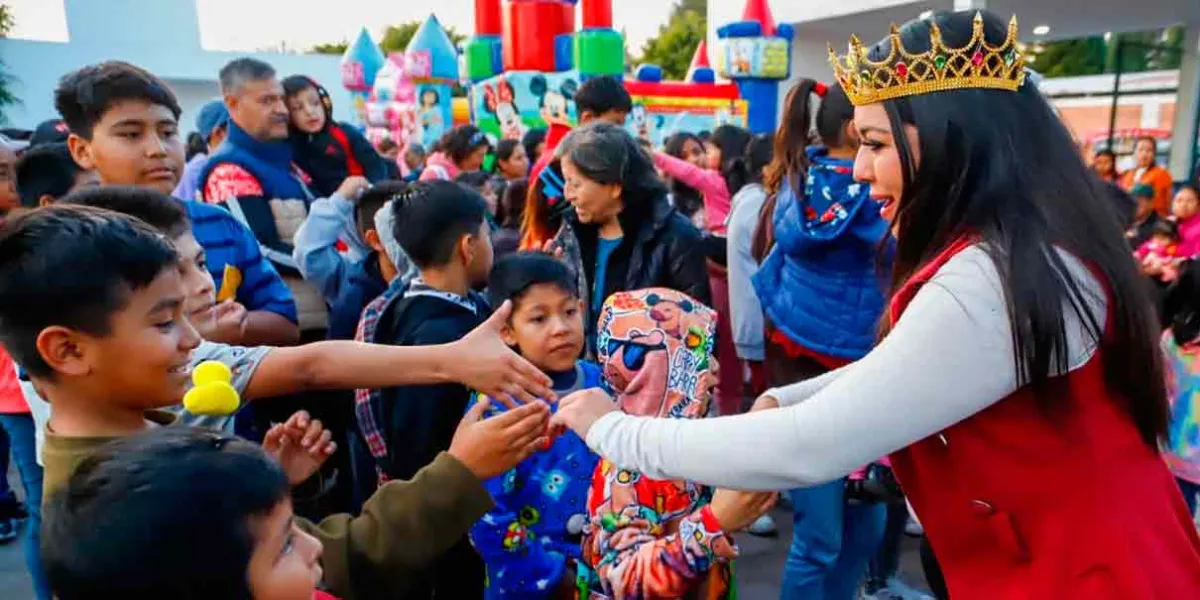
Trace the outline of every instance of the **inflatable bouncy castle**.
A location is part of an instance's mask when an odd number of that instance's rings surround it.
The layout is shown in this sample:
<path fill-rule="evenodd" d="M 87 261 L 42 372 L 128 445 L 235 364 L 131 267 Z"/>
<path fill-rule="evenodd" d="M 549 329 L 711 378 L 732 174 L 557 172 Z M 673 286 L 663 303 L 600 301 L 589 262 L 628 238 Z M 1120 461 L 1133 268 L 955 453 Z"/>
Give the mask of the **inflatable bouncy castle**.
<path fill-rule="evenodd" d="M 365 128 L 367 119 L 367 109 L 366 104 L 374 85 L 377 74 L 384 64 L 386 58 L 371 38 L 367 30 L 363 27 L 354 43 L 348 47 L 342 58 L 341 71 L 343 87 L 349 91 L 354 105 L 355 125 Z"/>
<path fill-rule="evenodd" d="M 754 133 L 767 133 L 775 130 L 778 113 L 779 82 L 790 77 L 791 41 L 794 35 L 793 26 L 786 24 L 776 25 L 767 0 L 747 0 L 741 21 L 727 24 L 717 29 L 718 47 L 716 52 L 717 72 L 721 77 L 733 80 L 739 89 L 740 95 L 747 103 L 748 111 L 746 126 Z"/>
<path fill-rule="evenodd" d="M 449 37 L 435 16 L 431 15 L 418 29 L 404 52 L 395 52 L 381 60 L 382 64 L 370 78 L 369 91 L 365 101 L 365 118 L 368 139 L 374 142 L 383 137 L 389 137 L 402 146 L 415 140 L 429 147 L 451 126 L 456 116 L 453 109 L 452 86 L 458 82 L 459 74 L 458 54 Z M 360 37 L 379 53 L 378 49 L 369 39 L 364 30 Z M 358 45 L 357 41 L 347 52 L 348 58 Z M 346 73 L 353 69 L 343 66 L 344 82 Z"/>
<path fill-rule="evenodd" d="M 576 0 L 474 0 L 476 34 L 464 46 L 464 71 L 471 84 L 470 98 L 473 120 L 480 128 L 498 138 L 519 139 L 529 128 L 542 127 L 555 120 L 572 124 L 575 119 L 573 96 L 581 81 L 589 77 L 604 75 L 624 76 L 624 39 L 612 26 L 611 0 L 580 0 L 581 28 L 576 29 Z"/>
<path fill-rule="evenodd" d="M 573 96 L 583 80 L 600 75 L 625 76 L 624 39 L 612 26 L 612 0 L 474 0 L 476 32 L 463 49 L 462 71 L 469 84 L 472 121 L 494 137 L 517 139 L 526 131 L 556 121 L 574 125 L 576 117 Z M 627 127 L 635 135 L 659 145 L 666 136 L 679 131 L 700 132 L 727 123 L 745 126 L 758 133 L 775 130 L 778 82 L 788 77 L 792 28 L 786 25 L 776 26 L 765 0 L 748 0 L 742 20 L 718 29 L 717 70 L 710 65 L 707 44 L 700 43 L 685 81 L 664 81 L 660 67 L 642 64 L 625 83 L 635 103 Z M 576 28 L 576 3 L 582 23 Z M 732 81 L 717 82 L 717 74 Z"/>

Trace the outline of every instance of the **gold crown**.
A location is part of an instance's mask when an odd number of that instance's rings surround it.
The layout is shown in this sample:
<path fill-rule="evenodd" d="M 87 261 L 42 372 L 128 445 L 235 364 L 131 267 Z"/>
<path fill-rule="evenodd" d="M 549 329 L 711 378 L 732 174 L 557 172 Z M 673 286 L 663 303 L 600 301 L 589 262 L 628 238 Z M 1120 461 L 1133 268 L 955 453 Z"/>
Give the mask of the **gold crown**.
<path fill-rule="evenodd" d="M 972 38 L 964 47 L 955 49 L 946 47 L 937 23 L 930 21 L 930 50 L 916 55 L 904 49 L 897 26 L 892 24 L 889 36 L 890 54 L 881 61 L 869 60 L 867 50 L 856 36 L 852 35 L 847 56 L 839 57 L 829 47 L 829 59 L 837 79 L 851 102 L 856 106 L 902 97 L 952 89 L 979 88 L 1017 90 L 1025 80 L 1025 55 L 1018 47 L 1016 15 L 1010 20 L 1007 37 L 1000 46 L 992 46 L 985 40 L 983 16 L 977 12 L 974 18 Z"/>

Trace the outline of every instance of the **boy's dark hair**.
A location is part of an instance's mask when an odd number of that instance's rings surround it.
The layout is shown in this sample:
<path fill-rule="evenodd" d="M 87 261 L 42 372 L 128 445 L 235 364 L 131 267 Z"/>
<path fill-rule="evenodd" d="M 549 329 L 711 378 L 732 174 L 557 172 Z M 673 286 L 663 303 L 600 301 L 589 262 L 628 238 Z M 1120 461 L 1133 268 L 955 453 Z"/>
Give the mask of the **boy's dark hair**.
<path fill-rule="evenodd" d="M 16 165 L 16 186 L 22 205 L 29 208 L 36 208 L 40 199 L 44 196 L 48 195 L 57 200 L 69 193 L 74 186 L 77 176 L 82 170 L 73 159 L 65 142 L 36 146 L 26 151 Z"/>
<path fill-rule="evenodd" d="M 497 261 L 493 268 L 488 281 L 489 303 L 498 308 L 505 300 L 511 300 L 516 306 L 533 285 L 549 284 L 557 287 L 566 294 L 577 298 L 576 279 L 570 268 L 560 260 L 541 252 L 520 252 L 503 257 Z"/>
<path fill-rule="evenodd" d="M 489 147 L 490 143 L 485 133 L 473 125 L 460 125 L 447 132 L 440 138 L 435 147 L 435 151 L 442 152 L 451 158 L 453 162 L 458 163 L 462 162 L 478 149 L 482 147 Z"/>
<path fill-rule="evenodd" d="M 415 265 L 421 269 L 446 265 L 451 258 L 456 245 L 463 236 L 477 234 L 485 219 L 487 209 L 485 201 L 478 192 L 453 182 L 443 181 L 431 181 L 411 185 L 407 191 L 396 198 L 392 205 L 395 216 L 394 237 Z"/>
<path fill-rule="evenodd" d="M 111 315 L 126 305 L 130 292 L 147 286 L 166 269 L 176 267 L 178 258 L 172 243 L 148 225 L 134 218 L 110 211 L 77 205 L 56 205 L 35 210 L 9 221 L 0 233 L 0 340 L 16 362 L 24 367 L 31 376 L 49 378 L 55 374 L 37 350 L 37 338 L 45 328 L 57 325 L 99 336 L 109 333 Z"/>
<path fill-rule="evenodd" d="M 497 160 L 509 160 L 512 156 L 515 149 L 521 145 L 520 141 L 511 139 L 503 139 L 498 142 L 496 149 L 496 156 Z"/>
<path fill-rule="evenodd" d="M 55 107 L 72 132 L 86 139 L 91 139 L 95 126 L 115 103 L 130 100 L 139 100 L 168 108 L 176 119 L 180 117 L 182 110 L 175 95 L 165 82 L 144 69 L 123 61 L 108 61 L 90 65 L 64 75 L 60 80 L 54 94 Z"/>
<path fill-rule="evenodd" d="M 114 441 L 83 461 L 60 492 L 48 499 L 42 533 L 42 557 L 51 588 L 59 600 L 92 599 L 96 598 L 202 600 L 213 598 L 251 600 L 247 571 L 255 544 L 251 519 L 264 516 L 286 499 L 290 489 L 282 469 L 259 448 L 247 442 L 198 429 L 171 426 Z"/>
<path fill-rule="evenodd" d="M 601 76 L 591 78 L 584 82 L 574 96 L 578 115 L 586 111 L 596 116 L 615 110 L 627 113 L 632 111 L 632 99 L 621 80 L 612 76 Z"/>
<path fill-rule="evenodd" d="M 375 229 L 375 215 L 388 201 L 401 194 L 409 187 L 410 183 L 399 181 L 390 180 L 375 184 L 364 192 L 359 200 L 355 210 L 356 225 L 361 236 L 365 236 L 367 231 Z"/>
<path fill-rule="evenodd" d="M 547 132 L 546 128 L 535 128 L 527 131 L 522 138 L 521 143 L 524 147 L 527 155 L 531 163 L 536 162 L 539 157 L 537 151 L 537 146 L 541 144 L 546 140 Z"/>
<path fill-rule="evenodd" d="M 191 231 L 191 225 L 184 207 L 181 202 L 159 191 L 143 187 L 121 186 L 101 186 L 73 192 L 61 200 L 61 204 L 73 204 L 108 210 L 139 219 L 173 240 Z"/>
<path fill-rule="evenodd" d="M 491 182 L 493 175 L 484 171 L 475 171 L 471 172 L 465 172 L 460 174 L 456 177 L 455 182 L 476 191 L 480 191 Z"/>

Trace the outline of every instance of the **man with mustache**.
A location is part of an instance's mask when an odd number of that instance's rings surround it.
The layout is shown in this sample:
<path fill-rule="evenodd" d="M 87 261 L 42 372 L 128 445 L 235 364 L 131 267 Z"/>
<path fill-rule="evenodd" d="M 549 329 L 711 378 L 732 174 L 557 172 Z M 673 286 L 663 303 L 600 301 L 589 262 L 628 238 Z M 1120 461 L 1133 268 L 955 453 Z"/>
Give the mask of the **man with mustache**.
<path fill-rule="evenodd" d="M 309 205 L 314 198 L 308 186 L 309 177 L 293 163 L 291 147 L 287 142 L 289 114 L 284 101 L 284 92 L 273 68 L 265 62 L 250 58 L 238 58 L 229 63 L 219 71 L 223 99 L 230 116 L 226 138 L 212 154 L 200 180 L 204 202 L 223 206 L 253 231 L 266 257 L 272 262 L 291 288 L 296 301 L 301 332 L 313 337 L 322 337 L 327 321 L 325 304 L 316 289 L 302 280 L 293 256 L 292 237 L 307 215 Z M 349 177 L 336 193 L 352 203 L 366 187 L 368 182 L 360 177 Z"/>

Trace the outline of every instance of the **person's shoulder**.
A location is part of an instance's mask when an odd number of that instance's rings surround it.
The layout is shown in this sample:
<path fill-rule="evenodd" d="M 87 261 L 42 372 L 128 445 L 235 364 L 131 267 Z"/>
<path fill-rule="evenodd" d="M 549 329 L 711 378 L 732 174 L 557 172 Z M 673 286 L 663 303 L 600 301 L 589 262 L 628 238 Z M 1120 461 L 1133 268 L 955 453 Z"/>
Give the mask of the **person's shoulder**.
<path fill-rule="evenodd" d="M 474 320 L 464 309 L 444 299 L 430 295 L 415 295 L 404 298 L 390 307 L 392 332 L 398 340 L 406 340 L 410 343 L 427 344 L 445 343 L 457 340 L 474 328 Z"/>

